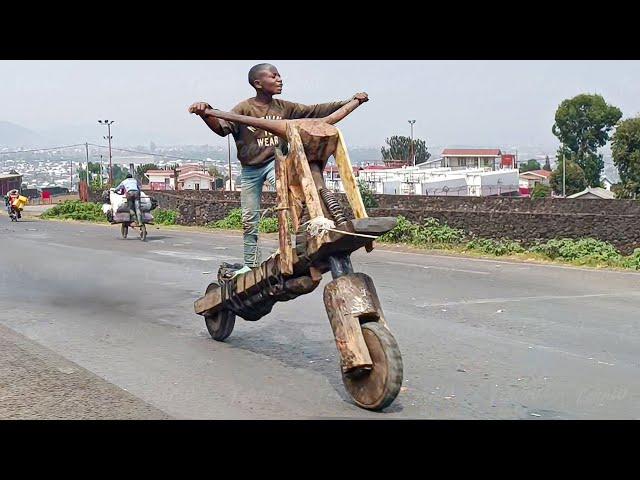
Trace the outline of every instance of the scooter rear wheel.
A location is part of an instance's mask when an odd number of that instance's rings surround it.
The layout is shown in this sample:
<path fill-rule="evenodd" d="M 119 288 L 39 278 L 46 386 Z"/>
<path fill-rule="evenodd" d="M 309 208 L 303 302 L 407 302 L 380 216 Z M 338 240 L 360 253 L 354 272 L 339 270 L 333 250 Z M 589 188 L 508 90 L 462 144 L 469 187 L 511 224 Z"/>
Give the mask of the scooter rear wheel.
<path fill-rule="evenodd" d="M 401 354 L 396 340 L 388 329 L 380 323 L 374 322 L 366 322 L 361 327 L 363 336 L 373 363 L 372 370 L 363 370 L 343 374 L 343 382 L 346 389 L 357 405 L 363 408 L 371 410 L 382 410 L 391 404 L 398 394 L 402 385 L 403 373 L 403 366 Z"/>
<path fill-rule="evenodd" d="M 121 235 L 123 239 L 126 239 L 128 234 L 128 226 L 126 223 L 122 223 L 121 226 Z"/>

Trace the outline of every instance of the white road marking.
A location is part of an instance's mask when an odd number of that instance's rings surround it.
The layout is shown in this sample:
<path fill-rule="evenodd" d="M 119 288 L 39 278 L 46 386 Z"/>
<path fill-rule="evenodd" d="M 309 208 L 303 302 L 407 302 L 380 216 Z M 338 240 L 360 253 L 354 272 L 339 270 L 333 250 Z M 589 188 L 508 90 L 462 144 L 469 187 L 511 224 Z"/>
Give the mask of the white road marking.
<path fill-rule="evenodd" d="M 573 295 L 548 295 L 534 296 L 503 298 L 492 298 L 469 300 L 450 302 L 415 305 L 422 308 L 433 307 L 440 307 L 460 305 L 488 304 L 495 303 L 517 302 L 528 301 L 537 301 L 556 300 L 603 297 L 617 297 L 640 296 L 640 292 L 620 292 L 616 293 L 605 293 L 595 294 Z"/>
<path fill-rule="evenodd" d="M 452 268 L 453 267 L 448 267 L 429 265 L 422 265 L 409 263 L 390 261 L 381 261 L 382 263 L 391 264 L 421 268 L 426 269 L 447 270 L 466 273 L 471 273 L 475 274 L 488 275 L 492 272 L 487 272 L 472 270 Z"/>
<path fill-rule="evenodd" d="M 225 255 L 214 255 L 200 254 L 196 252 L 184 252 L 165 250 L 152 250 L 151 252 L 159 255 L 176 257 L 179 258 L 196 260 L 205 261 L 222 260 L 229 259 L 236 259 L 236 257 L 229 256 Z"/>

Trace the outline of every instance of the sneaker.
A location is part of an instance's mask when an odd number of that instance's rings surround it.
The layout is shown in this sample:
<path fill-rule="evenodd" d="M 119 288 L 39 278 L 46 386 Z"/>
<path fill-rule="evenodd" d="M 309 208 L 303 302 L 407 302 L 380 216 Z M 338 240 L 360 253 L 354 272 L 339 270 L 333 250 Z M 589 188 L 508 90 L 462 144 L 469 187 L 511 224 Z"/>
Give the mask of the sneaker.
<path fill-rule="evenodd" d="M 241 274 L 244 274 L 250 272 L 252 269 L 249 267 L 245 265 L 240 269 L 233 272 L 233 276 L 230 278 L 233 278 Z"/>

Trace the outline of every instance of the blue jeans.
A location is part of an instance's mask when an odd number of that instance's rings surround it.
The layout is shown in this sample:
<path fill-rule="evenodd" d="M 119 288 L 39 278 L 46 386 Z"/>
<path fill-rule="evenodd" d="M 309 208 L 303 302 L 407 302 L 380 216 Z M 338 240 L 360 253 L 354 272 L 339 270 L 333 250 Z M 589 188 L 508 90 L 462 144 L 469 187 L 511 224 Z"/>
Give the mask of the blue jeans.
<path fill-rule="evenodd" d="M 258 247 L 258 232 L 259 222 L 261 215 L 261 194 L 265 179 L 275 188 L 276 184 L 275 171 L 275 161 L 272 161 L 267 164 L 260 166 L 243 166 L 241 172 L 241 203 L 242 211 L 244 250 L 244 264 L 249 267 L 253 267 L 258 266 L 261 262 L 261 258 L 260 251 Z"/>

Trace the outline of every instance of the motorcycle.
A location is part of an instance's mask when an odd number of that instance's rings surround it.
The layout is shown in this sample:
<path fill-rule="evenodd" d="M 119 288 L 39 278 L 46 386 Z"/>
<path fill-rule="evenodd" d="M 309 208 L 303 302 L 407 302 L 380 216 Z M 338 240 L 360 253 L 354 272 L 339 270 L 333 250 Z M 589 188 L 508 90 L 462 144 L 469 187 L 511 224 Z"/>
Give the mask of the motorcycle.
<path fill-rule="evenodd" d="M 17 222 L 21 217 L 21 215 L 20 210 L 13 206 L 9 206 L 9 216 L 12 222 Z"/>

